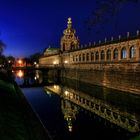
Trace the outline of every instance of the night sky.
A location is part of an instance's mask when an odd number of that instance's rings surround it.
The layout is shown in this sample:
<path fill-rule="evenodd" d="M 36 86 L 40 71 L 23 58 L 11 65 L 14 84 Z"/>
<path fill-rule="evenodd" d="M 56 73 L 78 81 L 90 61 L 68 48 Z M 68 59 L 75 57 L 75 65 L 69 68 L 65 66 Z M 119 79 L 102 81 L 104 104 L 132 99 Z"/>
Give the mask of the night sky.
<path fill-rule="evenodd" d="M 34 53 L 39 52 L 43 52 L 43 50 L 49 46 L 56 47 L 60 47 L 60 39 L 63 34 L 63 30 L 67 27 L 67 17 L 71 17 L 73 22 L 73 26 L 76 30 L 78 36 L 79 36 L 81 44 L 88 44 L 88 42 L 92 42 L 100 40 L 104 40 L 104 37 L 111 38 L 111 36 L 118 37 L 119 34 L 124 35 L 129 31 L 133 33 L 140 28 L 140 2 L 136 4 L 130 3 L 126 4 L 115 17 L 113 17 L 109 23 L 105 24 L 101 27 L 99 25 L 98 29 L 95 28 L 89 32 L 85 23 L 86 19 L 91 15 L 92 11 L 96 8 L 96 4 L 94 0 L 35 0 L 0 0 L 0 38 L 7 46 L 4 51 L 4 55 L 12 55 L 16 57 L 26 57 Z"/>

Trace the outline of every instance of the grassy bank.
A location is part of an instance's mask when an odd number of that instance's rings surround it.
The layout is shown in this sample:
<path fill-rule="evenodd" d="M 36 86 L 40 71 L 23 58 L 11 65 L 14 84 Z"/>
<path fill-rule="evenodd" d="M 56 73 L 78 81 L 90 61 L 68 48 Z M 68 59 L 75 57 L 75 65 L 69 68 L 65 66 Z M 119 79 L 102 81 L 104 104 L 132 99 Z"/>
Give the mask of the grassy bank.
<path fill-rule="evenodd" d="M 7 76 L 4 74 L 0 73 L 0 140 L 47 140 L 51 139 L 48 134 L 46 130 L 44 128 L 27 102 L 16 83 Z"/>

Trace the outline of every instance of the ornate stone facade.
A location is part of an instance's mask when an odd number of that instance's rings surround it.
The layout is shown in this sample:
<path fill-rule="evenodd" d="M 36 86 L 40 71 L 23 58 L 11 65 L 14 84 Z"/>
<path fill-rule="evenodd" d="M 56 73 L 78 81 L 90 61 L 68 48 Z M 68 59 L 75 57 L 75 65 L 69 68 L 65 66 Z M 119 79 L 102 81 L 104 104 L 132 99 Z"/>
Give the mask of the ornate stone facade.
<path fill-rule="evenodd" d="M 97 46 L 90 46 L 87 48 L 83 48 L 76 51 L 71 52 L 70 57 L 71 55 L 71 59 L 70 62 L 74 64 L 77 63 L 87 63 L 91 62 L 98 63 L 103 63 L 103 62 L 107 63 L 128 62 L 133 62 L 140 61 L 140 40 L 139 38 L 135 38 L 135 39 L 126 40 L 122 41 L 115 43 L 117 42 L 111 42 L 108 44 L 101 45 Z"/>
<path fill-rule="evenodd" d="M 123 90 L 131 92 L 140 93 L 140 84 L 139 86 L 140 80 L 140 35 L 138 31 L 135 37 L 126 36 L 128 37 L 121 39 L 120 36 L 117 40 L 111 39 L 111 41 L 104 40 L 106 41 L 102 43 L 100 42 L 97 44 L 89 44 L 89 46 L 84 47 L 80 48 L 79 45 L 79 40 L 75 35 L 75 31 L 72 27 L 72 22 L 70 17 L 68 20 L 67 30 L 64 30 L 64 35 L 61 39 L 61 51 L 51 55 L 47 56 L 44 55 L 40 60 L 40 66 L 45 66 L 49 68 L 49 66 L 55 66 L 56 69 L 56 63 L 59 68 L 62 68 L 62 77 L 77 80 L 88 83 L 107 87 L 112 88 Z"/>
<path fill-rule="evenodd" d="M 64 30 L 63 34 L 64 34 L 62 38 L 61 39 L 61 51 L 65 51 L 74 50 L 79 48 L 79 41 L 78 37 L 75 36 L 76 31 L 72 28 L 72 22 L 71 18 L 68 18 L 67 27 L 68 28 Z"/>

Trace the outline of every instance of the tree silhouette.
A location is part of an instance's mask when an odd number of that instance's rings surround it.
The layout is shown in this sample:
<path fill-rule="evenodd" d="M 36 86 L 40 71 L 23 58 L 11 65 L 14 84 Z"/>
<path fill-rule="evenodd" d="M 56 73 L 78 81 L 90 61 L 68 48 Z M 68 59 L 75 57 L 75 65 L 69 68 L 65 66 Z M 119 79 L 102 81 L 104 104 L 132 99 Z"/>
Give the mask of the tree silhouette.
<path fill-rule="evenodd" d="M 111 21 L 113 17 L 117 15 L 117 14 L 125 4 L 132 3 L 138 4 L 137 3 L 140 1 L 138 0 L 96 0 L 96 10 L 95 8 L 91 15 L 87 18 L 86 23 L 87 26 L 89 30 L 93 28 L 94 26 L 96 29 L 96 26 L 101 25 L 102 25 Z"/>
<path fill-rule="evenodd" d="M 30 57 L 31 63 L 34 64 L 34 62 L 38 63 L 39 61 L 39 59 L 41 55 L 40 53 L 34 53 L 36 54 L 32 54 Z"/>
<path fill-rule="evenodd" d="M 0 41 L 0 55 L 2 55 L 5 45 L 6 46 L 4 42 L 1 40 Z"/>

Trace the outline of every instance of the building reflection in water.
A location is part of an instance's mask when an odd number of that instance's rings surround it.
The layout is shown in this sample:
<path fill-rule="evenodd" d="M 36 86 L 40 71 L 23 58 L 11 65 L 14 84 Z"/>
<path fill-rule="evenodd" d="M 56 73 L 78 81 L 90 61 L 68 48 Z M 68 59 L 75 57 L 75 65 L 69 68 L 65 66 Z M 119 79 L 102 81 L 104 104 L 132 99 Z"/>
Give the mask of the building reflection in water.
<path fill-rule="evenodd" d="M 40 70 L 35 70 L 35 74 L 34 79 L 37 81 L 35 82 L 42 83 L 43 82 L 43 78 L 42 73 Z"/>
<path fill-rule="evenodd" d="M 76 119 L 76 115 L 78 112 L 78 106 L 85 109 L 92 113 L 93 113 L 102 118 L 110 122 L 110 123 L 120 127 L 128 131 L 133 133 L 140 132 L 140 120 L 137 118 L 140 118 L 139 115 L 134 112 L 129 113 L 127 110 L 123 110 L 114 105 L 109 104 L 102 100 L 96 98 L 92 96 L 79 91 L 73 90 L 75 89 L 65 87 L 61 87 L 57 85 L 53 85 L 55 86 L 47 86 L 43 88 L 47 91 L 50 91 L 54 93 L 59 94 L 62 99 L 61 100 L 61 108 L 64 115 L 64 119 L 67 121 L 68 125 L 69 131 L 72 131 L 72 127 L 73 121 L 77 120 Z"/>
<path fill-rule="evenodd" d="M 51 90 L 49 91 L 47 89 L 47 93 L 51 93 L 50 92 L 51 91 L 60 95 L 61 95 L 61 107 L 62 112 L 64 116 L 64 119 L 67 121 L 68 129 L 71 133 L 73 128 L 72 125 L 73 127 L 73 123 L 76 119 L 76 115 L 78 112 L 78 107 L 72 104 L 72 102 L 67 99 L 70 95 L 71 94 L 67 91 L 64 91 L 64 97 L 63 94 L 61 94 L 62 92 L 62 88 L 58 85 L 53 85 L 52 87 L 51 85 Z M 72 96 L 71 97 L 72 99 Z"/>
<path fill-rule="evenodd" d="M 62 98 L 61 101 L 61 109 L 64 116 L 64 119 L 67 121 L 68 129 L 71 133 L 72 132 L 72 128 L 74 127 L 72 127 L 73 123 L 76 119 L 76 115 L 78 112 L 78 108 L 76 106 L 72 106 L 72 104 L 69 100 L 65 99 Z"/>

